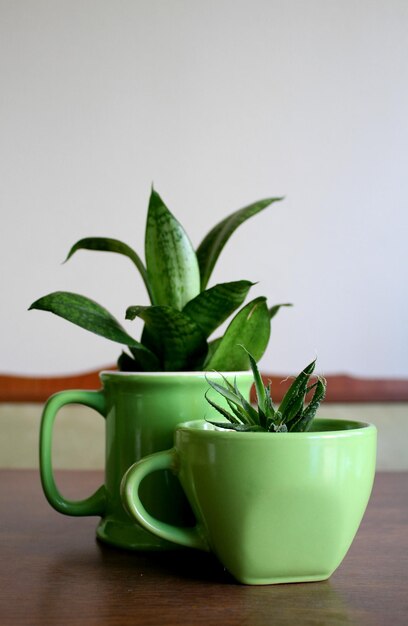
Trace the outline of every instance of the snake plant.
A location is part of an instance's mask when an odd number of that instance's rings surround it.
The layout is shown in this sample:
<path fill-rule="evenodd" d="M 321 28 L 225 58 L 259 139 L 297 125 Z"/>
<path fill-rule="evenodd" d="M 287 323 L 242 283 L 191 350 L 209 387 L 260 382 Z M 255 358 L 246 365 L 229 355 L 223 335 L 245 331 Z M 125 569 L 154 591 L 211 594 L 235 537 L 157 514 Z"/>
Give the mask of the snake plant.
<path fill-rule="evenodd" d="M 134 339 L 104 307 L 83 295 L 61 291 L 49 294 L 35 301 L 29 308 L 49 311 L 83 328 L 127 347 L 129 352 L 123 352 L 118 361 L 119 369 L 129 371 L 170 371 L 219 369 L 227 372 L 248 369 L 248 357 L 238 348 L 238 343 L 246 343 L 257 361 L 262 356 L 269 340 L 271 319 L 284 303 L 268 308 L 265 297 L 257 297 L 242 307 L 234 316 L 223 336 L 214 339 L 210 338 L 213 332 L 242 305 L 253 283 L 247 280 L 221 283 L 211 287 L 207 286 L 218 257 L 230 237 L 240 224 L 282 198 L 277 197 L 264 199 L 234 212 L 212 228 L 195 251 L 182 226 L 169 210 L 157 192 L 152 188 L 148 207 L 145 237 L 145 261 L 127 244 L 115 239 L 100 237 L 83 238 L 72 246 L 66 260 L 70 259 L 79 250 L 105 251 L 124 255 L 134 264 L 144 282 L 150 301 L 150 306 L 132 305 L 126 311 L 126 319 L 142 318 L 144 326 L 140 340 Z"/>
<path fill-rule="evenodd" d="M 309 430 L 318 408 L 325 395 L 326 387 L 326 382 L 324 378 L 320 377 L 309 386 L 309 380 L 315 368 L 315 359 L 295 378 L 278 408 L 273 407 L 270 382 L 266 387 L 263 382 L 253 356 L 248 354 L 253 375 L 257 399 L 256 409 L 247 401 L 240 392 L 236 383 L 232 385 L 224 376 L 225 386 L 217 383 L 208 378 L 209 385 L 225 399 L 231 411 L 227 410 L 211 400 L 206 393 L 206 398 L 210 405 L 218 411 L 228 421 L 216 422 L 208 420 L 212 424 L 220 428 L 248 432 L 268 432 L 272 433 L 287 432 L 303 432 Z M 314 389 L 313 395 L 308 405 L 305 401 L 306 395 Z"/>

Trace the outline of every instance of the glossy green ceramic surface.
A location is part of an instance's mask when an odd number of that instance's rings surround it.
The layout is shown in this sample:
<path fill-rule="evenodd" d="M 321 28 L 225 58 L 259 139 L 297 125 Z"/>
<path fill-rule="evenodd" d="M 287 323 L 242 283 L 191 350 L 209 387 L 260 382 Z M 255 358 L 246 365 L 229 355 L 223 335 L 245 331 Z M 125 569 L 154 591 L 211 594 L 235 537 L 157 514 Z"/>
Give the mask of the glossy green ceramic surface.
<path fill-rule="evenodd" d="M 103 387 L 100 391 L 66 391 L 56 394 L 49 399 L 43 411 L 40 438 L 40 467 L 43 490 L 50 504 L 61 513 L 74 516 L 95 515 L 102 518 L 97 530 L 97 535 L 101 540 L 119 547 L 142 550 L 173 549 L 174 545 L 148 532 L 131 518 L 124 508 L 120 496 L 120 483 L 125 472 L 132 464 L 147 455 L 168 448 L 172 445 L 175 426 L 187 419 L 200 420 L 205 416 L 215 415 L 205 399 L 205 393 L 209 387 L 204 374 L 199 372 L 157 373 L 134 373 L 102 372 L 100 376 Z M 51 454 L 53 426 L 58 410 L 63 406 L 72 403 L 82 404 L 94 408 L 106 421 L 106 452 L 105 481 L 95 494 L 84 500 L 75 502 L 67 500 L 58 491 L 53 474 Z M 193 514 L 176 478 L 167 470 L 147 478 L 141 489 L 141 500 L 152 515 L 169 523 L 178 524 L 189 523 Z M 231 380 L 236 376 L 248 398 L 253 376 L 247 372 L 227 374 Z M 218 374 L 210 374 L 211 378 L 219 378 Z"/>
<path fill-rule="evenodd" d="M 248 584 L 264 584 L 326 580 L 340 564 L 347 552 L 358 529 L 369 499 L 374 479 L 376 455 L 376 427 L 362 422 L 316 419 L 311 431 L 304 433 L 243 433 L 218 430 L 204 422 L 192 422 L 181 425 L 176 431 L 174 448 L 144 459 L 129 470 L 122 484 L 122 495 L 127 507 L 139 522 L 162 538 L 188 546 L 213 551 L 222 563 L 238 581 Z M 180 481 L 196 516 L 196 526 L 188 529 L 158 522 L 146 511 L 138 496 L 139 481 L 158 468 L 172 468 Z"/>

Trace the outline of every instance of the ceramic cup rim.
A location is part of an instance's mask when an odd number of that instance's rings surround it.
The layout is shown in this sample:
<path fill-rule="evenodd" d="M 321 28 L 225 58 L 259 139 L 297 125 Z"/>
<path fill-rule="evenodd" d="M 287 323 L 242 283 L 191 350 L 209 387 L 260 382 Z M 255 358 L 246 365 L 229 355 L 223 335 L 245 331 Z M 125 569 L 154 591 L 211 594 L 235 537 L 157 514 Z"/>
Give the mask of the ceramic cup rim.
<path fill-rule="evenodd" d="M 111 377 L 130 378 L 140 378 L 144 377 L 153 379 L 156 378 L 169 378 L 174 377 L 189 378 L 202 377 L 221 378 L 222 376 L 229 377 L 248 375 L 248 376 L 252 377 L 252 373 L 250 370 L 230 371 L 221 371 L 223 372 L 201 370 L 199 371 L 166 371 L 160 372 L 154 371 L 150 372 L 126 372 L 111 370 L 101 370 L 99 374 L 100 379 Z"/>
<path fill-rule="evenodd" d="M 332 418 L 323 418 L 315 418 L 316 425 L 323 423 L 334 424 L 343 426 L 343 428 L 324 430 L 315 430 L 303 432 L 272 433 L 262 432 L 238 432 L 231 430 L 223 430 L 215 427 L 204 420 L 194 420 L 181 423 L 175 428 L 175 433 L 182 433 L 187 434 L 196 438 L 204 439 L 221 440 L 236 438 L 240 441 L 254 441 L 259 440 L 270 441 L 272 445 L 279 445 L 279 442 L 300 440 L 344 438 L 372 436 L 376 434 L 377 430 L 376 426 L 372 423 L 356 420 Z M 346 423 L 350 426 L 345 427 Z M 201 427 L 205 425 L 205 429 Z"/>

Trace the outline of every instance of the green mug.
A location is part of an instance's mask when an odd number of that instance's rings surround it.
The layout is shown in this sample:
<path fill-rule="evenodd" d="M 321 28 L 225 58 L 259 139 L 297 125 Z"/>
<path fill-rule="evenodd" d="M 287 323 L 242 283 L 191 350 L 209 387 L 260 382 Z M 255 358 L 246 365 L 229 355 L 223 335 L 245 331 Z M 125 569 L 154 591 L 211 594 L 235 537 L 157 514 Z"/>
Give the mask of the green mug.
<path fill-rule="evenodd" d="M 57 393 L 48 400 L 43 411 L 40 436 L 40 470 L 43 490 L 52 507 L 63 514 L 78 516 L 98 516 L 102 518 L 97 528 L 97 537 L 103 541 L 119 547 L 142 550 L 157 550 L 177 547 L 172 544 L 148 532 L 134 521 L 124 509 L 120 496 L 120 483 L 125 472 L 134 462 L 149 454 L 169 448 L 172 444 L 174 430 L 177 425 L 189 418 L 200 419 L 204 416 L 217 413 L 205 401 L 205 393 L 209 387 L 203 372 L 126 373 L 105 371 L 100 374 L 103 389 L 96 391 L 71 390 Z M 55 483 L 51 457 L 53 426 L 58 410 L 63 406 L 72 403 L 81 404 L 93 408 L 105 419 L 106 431 L 105 483 L 91 496 L 82 501 L 69 501 L 62 496 Z M 191 519 L 191 510 L 177 480 L 168 470 L 147 478 L 141 488 L 141 499 L 151 514 L 168 523 L 187 524 Z M 225 374 L 231 381 L 236 377 L 248 398 L 252 382 L 252 375 L 248 372 L 235 372 Z M 212 373 L 206 375 L 217 381 L 221 375 Z"/>
<path fill-rule="evenodd" d="M 125 505 L 137 522 L 159 537 L 184 546 L 213 551 L 227 570 L 240 582 L 248 584 L 264 584 L 326 580 L 343 560 L 359 527 L 371 493 L 375 472 L 376 450 L 376 427 L 360 422 L 317 418 L 309 432 L 279 433 L 237 432 L 218 429 L 203 421 L 187 422 L 176 429 L 174 448 L 143 459 L 127 471 L 122 483 L 122 497 Z M 158 469 L 172 469 L 179 479 L 196 517 L 196 526 L 186 528 L 158 521 L 147 511 L 139 497 L 140 482 Z"/>

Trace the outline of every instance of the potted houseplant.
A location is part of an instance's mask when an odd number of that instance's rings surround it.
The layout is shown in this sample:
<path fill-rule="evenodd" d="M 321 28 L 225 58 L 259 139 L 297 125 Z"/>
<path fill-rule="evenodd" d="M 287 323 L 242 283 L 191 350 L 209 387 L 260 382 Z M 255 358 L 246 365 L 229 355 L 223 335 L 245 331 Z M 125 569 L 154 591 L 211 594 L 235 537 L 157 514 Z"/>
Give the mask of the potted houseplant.
<path fill-rule="evenodd" d="M 226 217 L 209 232 L 195 251 L 184 229 L 169 210 L 157 192 L 152 188 L 148 208 L 145 239 L 145 263 L 129 245 L 115 239 L 96 237 L 81 239 L 70 250 L 67 260 L 80 250 L 105 251 L 124 255 L 132 261 L 143 279 L 150 301 L 150 306 L 130 305 L 126 312 L 127 319 L 142 318 L 144 326 L 140 340 L 136 340 L 104 307 L 83 295 L 60 291 L 46 295 L 32 304 L 30 309 L 49 311 L 85 329 L 125 346 L 118 362 L 119 372 L 101 372 L 102 390 L 96 392 L 68 391 L 53 396 L 45 406 L 42 421 L 40 443 L 40 466 L 43 489 L 51 505 L 59 511 L 71 515 L 98 515 L 102 517 L 96 533 L 99 538 L 114 545 L 138 549 L 160 549 L 169 545 L 133 523 L 121 505 L 119 486 L 124 473 L 132 463 L 151 453 L 171 446 L 174 427 L 184 419 L 201 419 L 205 404 L 204 393 L 206 388 L 205 371 L 215 369 L 226 373 L 234 372 L 243 387 L 243 393 L 248 399 L 251 382 L 248 357 L 236 344 L 244 343 L 258 361 L 269 341 L 271 320 L 283 304 L 269 308 L 263 296 L 243 304 L 253 282 L 242 280 L 207 287 L 213 268 L 226 242 L 239 225 L 281 198 L 271 198 L 259 201 Z M 52 429 L 56 414 L 61 406 L 72 402 L 83 403 L 96 409 L 106 420 L 106 461 L 105 484 L 88 499 L 78 502 L 67 501 L 58 491 L 53 475 L 51 461 Z M 142 487 L 144 502 L 152 513 L 167 521 L 178 521 L 185 518 L 184 496 L 172 476 L 165 472 L 147 479 Z M 212 340 L 212 333 L 233 313 L 233 318 L 222 336 Z M 167 489 L 167 482 L 173 482 L 173 493 Z"/>
<path fill-rule="evenodd" d="M 376 430 L 374 426 L 360 422 L 313 418 L 325 393 L 325 380 L 319 377 L 313 384 L 308 385 L 315 363 L 309 364 L 293 382 L 279 407 L 273 407 L 270 389 L 263 384 L 254 359 L 250 356 L 257 396 L 257 408 L 251 407 L 237 386 L 226 380 L 224 385 L 209 379 L 208 384 L 227 401 L 228 410 L 208 397 L 211 406 L 221 413 L 223 421 L 195 421 L 182 424 L 176 429 L 174 448 L 146 457 L 129 469 L 122 482 L 122 495 L 125 505 L 138 522 L 157 536 L 186 546 L 214 552 L 224 566 L 238 581 L 248 584 L 262 584 L 316 581 L 328 578 L 342 561 L 357 531 L 370 496 L 375 472 Z M 172 469 L 179 479 L 194 511 L 197 523 L 188 529 L 159 521 L 146 511 L 138 495 L 140 482 L 159 468 Z M 309 404 L 305 402 L 306 394 L 314 391 Z"/>

